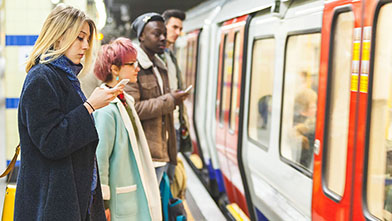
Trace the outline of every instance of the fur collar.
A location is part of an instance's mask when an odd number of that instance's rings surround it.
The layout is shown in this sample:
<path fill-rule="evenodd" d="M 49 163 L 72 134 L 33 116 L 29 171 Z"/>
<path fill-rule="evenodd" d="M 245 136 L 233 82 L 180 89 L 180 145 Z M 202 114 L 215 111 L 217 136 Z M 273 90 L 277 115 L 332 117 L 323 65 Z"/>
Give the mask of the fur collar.
<path fill-rule="evenodd" d="M 151 61 L 148 56 L 145 52 L 140 46 L 141 45 L 134 44 L 134 46 L 137 50 L 138 54 L 137 55 L 137 59 L 140 65 L 143 69 L 148 69 L 152 67 L 153 65 L 154 64 L 160 68 L 167 71 L 166 65 L 164 61 L 156 54 L 155 53 L 154 61 Z"/>

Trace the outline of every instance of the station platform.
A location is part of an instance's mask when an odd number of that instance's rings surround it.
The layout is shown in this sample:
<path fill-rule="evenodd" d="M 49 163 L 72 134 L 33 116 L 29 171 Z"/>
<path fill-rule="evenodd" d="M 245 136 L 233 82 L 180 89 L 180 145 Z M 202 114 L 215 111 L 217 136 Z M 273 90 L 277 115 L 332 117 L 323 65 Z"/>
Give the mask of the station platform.
<path fill-rule="evenodd" d="M 180 153 L 179 156 L 181 159 L 183 161 L 187 177 L 187 187 L 185 203 L 185 208 L 187 212 L 187 220 L 190 221 L 194 220 L 197 221 L 211 220 L 218 221 L 222 221 L 226 220 L 226 219 L 219 208 L 214 201 L 211 196 L 200 181 L 188 163 Z"/>
<path fill-rule="evenodd" d="M 184 202 L 184 206 L 187 213 L 187 220 L 190 221 L 208 221 L 206 220 L 222 221 L 226 220 L 225 217 L 208 192 L 200 181 L 197 176 L 184 158 L 180 153 L 179 156 L 183 162 L 187 177 L 187 188 Z M 5 199 L 4 196 L 6 187 L 5 178 L 0 181 L 0 199 Z M 3 205 L 3 201 L 0 200 L 0 214 L 2 214 Z"/>

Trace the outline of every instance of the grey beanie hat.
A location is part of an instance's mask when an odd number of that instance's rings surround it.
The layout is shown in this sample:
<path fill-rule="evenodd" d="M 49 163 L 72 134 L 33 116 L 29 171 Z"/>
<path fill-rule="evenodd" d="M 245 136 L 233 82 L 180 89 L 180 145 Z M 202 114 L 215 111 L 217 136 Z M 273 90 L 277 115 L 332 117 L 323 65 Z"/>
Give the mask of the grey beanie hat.
<path fill-rule="evenodd" d="M 146 24 L 151 21 L 160 21 L 164 22 L 164 21 L 163 17 L 159 14 L 154 12 L 149 12 L 151 13 L 146 13 L 139 16 L 133 21 L 132 25 L 132 29 L 136 32 L 137 36 L 137 38 L 139 38 Z"/>

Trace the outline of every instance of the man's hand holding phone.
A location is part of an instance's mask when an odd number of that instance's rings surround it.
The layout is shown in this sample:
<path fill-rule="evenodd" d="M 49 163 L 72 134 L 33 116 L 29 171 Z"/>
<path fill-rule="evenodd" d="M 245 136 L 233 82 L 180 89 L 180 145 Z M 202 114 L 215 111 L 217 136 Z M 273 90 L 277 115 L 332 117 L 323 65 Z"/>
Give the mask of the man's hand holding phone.
<path fill-rule="evenodd" d="M 191 90 L 193 86 L 191 85 L 187 87 L 184 91 L 185 93 L 189 93 Z"/>
<path fill-rule="evenodd" d="M 189 93 L 185 92 L 186 91 L 177 90 L 171 93 L 175 101 L 176 106 L 177 105 L 179 104 L 188 97 Z"/>

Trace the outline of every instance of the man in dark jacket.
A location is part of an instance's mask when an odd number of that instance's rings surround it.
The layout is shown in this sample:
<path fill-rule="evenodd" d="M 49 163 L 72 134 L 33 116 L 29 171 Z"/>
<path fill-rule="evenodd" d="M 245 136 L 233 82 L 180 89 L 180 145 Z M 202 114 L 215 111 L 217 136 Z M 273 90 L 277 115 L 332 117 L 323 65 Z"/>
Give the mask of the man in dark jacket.
<path fill-rule="evenodd" d="M 137 83 L 130 83 L 124 90 L 135 98 L 135 108 L 139 115 L 148 143 L 156 171 L 158 182 L 160 182 L 163 172 L 166 171 L 169 163 L 176 165 L 177 161 L 176 137 L 173 122 L 173 111 L 176 105 L 180 104 L 189 94 L 183 92 L 170 90 L 169 82 L 165 63 L 161 60 L 157 54 L 162 54 L 166 46 L 166 29 L 162 16 L 156 13 L 147 13 L 136 18 L 132 25 L 133 29 L 137 34 L 140 44 L 137 48 L 138 52 L 138 60 L 140 68 Z"/>

